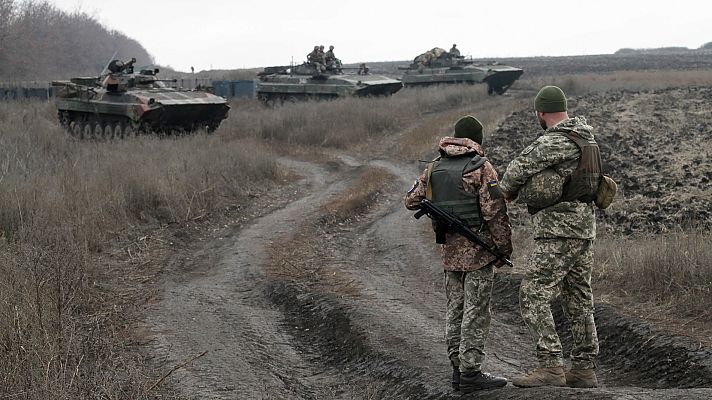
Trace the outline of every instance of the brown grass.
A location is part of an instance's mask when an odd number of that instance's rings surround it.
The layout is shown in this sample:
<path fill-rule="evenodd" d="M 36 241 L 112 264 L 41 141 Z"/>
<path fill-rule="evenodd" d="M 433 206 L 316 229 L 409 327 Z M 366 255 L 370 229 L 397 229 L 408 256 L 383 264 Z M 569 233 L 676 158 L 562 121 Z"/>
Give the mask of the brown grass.
<path fill-rule="evenodd" d="M 322 146 L 343 149 L 356 147 L 363 148 L 370 144 L 378 143 L 399 131 L 419 123 L 421 118 L 426 115 L 471 106 L 482 102 L 488 99 L 484 85 L 475 85 L 401 90 L 392 97 L 366 98 L 347 98 L 330 101 L 294 103 L 274 108 L 263 107 L 256 103 L 243 103 L 243 107 L 233 107 L 230 118 L 227 122 L 228 128 L 244 137 L 257 138 L 280 142 L 285 145 L 297 145 Z"/>
<path fill-rule="evenodd" d="M 712 241 L 712 233 L 700 231 L 691 231 L 663 234 L 647 237 L 625 237 L 603 238 L 598 241 L 596 255 L 597 260 L 596 273 L 597 286 L 605 292 L 628 299 L 634 298 L 646 303 L 669 306 L 680 316 L 696 316 L 709 314 L 709 304 L 712 304 L 712 249 L 709 245 Z"/>

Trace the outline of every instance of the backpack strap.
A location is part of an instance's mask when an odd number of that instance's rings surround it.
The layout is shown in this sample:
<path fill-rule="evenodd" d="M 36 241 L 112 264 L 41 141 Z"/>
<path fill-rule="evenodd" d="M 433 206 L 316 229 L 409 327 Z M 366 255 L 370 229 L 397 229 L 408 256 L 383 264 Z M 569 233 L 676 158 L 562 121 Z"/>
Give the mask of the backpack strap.
<path fill-rule="evenodd" d="M 482 167 L 488 160 L 486 157 L 482 157 L 478 155 L 475 155 L 472 159 L 468 165 L 463 171 L 463 175 L 474 171 Z"/>

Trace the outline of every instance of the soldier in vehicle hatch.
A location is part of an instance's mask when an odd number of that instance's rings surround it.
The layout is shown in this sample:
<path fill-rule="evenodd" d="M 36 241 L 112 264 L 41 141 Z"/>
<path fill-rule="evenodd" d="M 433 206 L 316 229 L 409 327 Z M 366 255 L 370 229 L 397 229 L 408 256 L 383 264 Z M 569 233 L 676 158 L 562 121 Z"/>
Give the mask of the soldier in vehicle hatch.
<path fill-rule="evenodd" d="M 521 314 L 534 339 L 539 367 L 529 374 L 512 380 L 513 385 L 521 387 L 560 386 L 586 388 L 597 387 L 596 364 L 599 347 L 594 317 L 594 303 L 591 285 L 593 258 L 592 248 L 596 233 L 594 202 L 598 205 L 596 194 L 601 177 L 601 161 L 599 149 L 592 133 L 592 128 L 583 117 L 570 118 L 567 113 L 567 102 L 563 91 L 555 86 L 545 86 L 538 93 L 534 102 L 536 113 L 544 134 L 540 136 L 509 164 L 499 186 L 507 200 L 512 200 L 523 194 L 531 178 L 551 168 L 560 176 L 568 179 L 561 192 L 548 196 L 549 187 L 539 188 L 536 193 L 555 199 L 547 204 L 528 207 L 533 219 L 535 247 L 528 261 L 527 271 L 522 281 L 519 294 Z M 571 352 L 571 369 L 565 373 L 562 348 L 552 315 L 550 303 L 559 292 L 562 306 L 570 323 L 573 341 Z"/>
<path fill-rule="evenodd" d="M 448 53 L 451 58 L 458 58 L 461 56 L 460 51 L 456 48 L 456 44 L 453 44 L 451 49 L 450 49 Z"/>
<path fill-rule="evenodd" d="M 328 50 L 325 54 L 324 59 L 326 66 L 327 70 L 340 70 L 341 66 L 340 61 L 336 58 L 333 49 L 334 51 L 334 46 L 330 45 Z"/>
<path fill-rule="evenodd" d="M 482 239 L 500 252 L 508 256 L 512 253 L 511 232 L 505 201 L 499 190 L 496 171 L 485 157 L 482 147 L 483 131 L 481 123 L 472 116 L 465 116 L 455 123 L 453 137 L 443 137 L 439 143 L 440 156 L 430 163 L 405 196 L 405 206 L 412 211 L 418 209 L 422 200 L 427 199 L 437 206 L 449 209 L 474 230 L 478 231 Z M 452 387 L 464 393 L 507 386 L 507 379 L 490 375 L 481 371 L 490 324 L 490 301 L 495 267 L 503 265 L 496 257 L 457 233 L 447 231 L 445 235 L 445 243 L 440 247 L 445 273 L 445 289 L 447 298 L 446 327 L 447 354 L 453 368 Z"/>

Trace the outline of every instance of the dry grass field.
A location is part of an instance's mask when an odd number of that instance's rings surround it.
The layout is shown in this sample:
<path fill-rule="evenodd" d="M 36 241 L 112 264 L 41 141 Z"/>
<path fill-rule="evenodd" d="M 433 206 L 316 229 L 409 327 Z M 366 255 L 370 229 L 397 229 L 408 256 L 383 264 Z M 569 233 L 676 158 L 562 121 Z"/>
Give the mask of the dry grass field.
<path fill-rule="evenodd" d="M 667 110 L 686 110 L 705 122 L 712 113 L 708 101 L 665 89 L 709 85 L 712 81 L 710 70 L 691 71 L 582 73 L 555 77 L 539 75 L 517 82 L 510 95 L 490 98 L 480 86 L 446 87 L 404 90 L 393 97 L 298 103 L 268 109 L 251 100 L 234 101 L 230 116 L 215 134 L 173 138 L 139 137 L 117 142 L 74 141 L 66 136 L 57 125 L 52 103 L 2 103 L 0 113 L 0 325 L 0 397 L 33 399 L 114 398 L 166 398 L 172 396 L 170 388 L 149 389 L 161 375 L 151 369 L 128 329 L 127 314 L 139 311 L 147 294 L 130 292 L 129 285 L 150 289 L 164 267 L 128 261 L 115 269 L 107 269 L 106 256 L 132 248 L 127 245 L 214 214 L 247 206 L 295 181 L 293 174 L 279 166 L 277 157 L 307 157 L 312 154 L 387 158 L 410 165 L 432 156 L 438 137 L 449 134 L 453 122 L 462 114 L 474 114 L 483 120 L 487 132 L 485 146 L 500 172 L 536 131 L 535 120 L 528 121 L 534 91 L 544 84 L 560 84 L 587 113 L 597 111 L 596 104 L 605 104 L 610 114 L 591 116 L 603 139 L 615 120 L 629 114 L 615 107 L 636 97 L 628 93 L 648 93 L 650 101 L 667 96 L 672 99 Z M 602 234 L 597 246 L 596 293 L 617 305 L 626 301 L 661 311 L 669 320 L 677 317 L 707 333 L 711 331 L 707 309 L 712 299 L 712 254 L 709 249 L 711 214 L 690 214 L 699 218 L 684 226 L 674 223 L 655 229 L 627 231 L 613 228 L 616 223 L 630 223 L 651 216 L 660 197 L 669 196 L 676 187 L 660 185 L 658 198 L 629 185 L 630 175 L 622 175 L 619 203 L 632 207 L 643 197 L 649 207 L 637 208 L 646 212 L 626 221 L 624 208 L 601 219 Z M 357 179 L 359 192 L 325 205 L 326 224 L 346 224 L 380 193 L 377 188 L 394 182 L 393 176 L 381 170 L 370 170 Z M 661 143 L 620 140 L 607 150 L 617 153 L 614 176 L 625 168 L 626 154 L 652 155 Z M 518 256 L 526 255 L 526 220 L 514 206 Z M 709 141 L 697 142 L 706 155 L 692 169 L 709 171 Z M 672 128 L 676 120 L 661 117 L 638 122 Z M 675 206 L 702 212 L 708 203 L 686 201 Z M 691 171 L 702 194 L 710 195 L 702 175 Z M 678 107 L 678 102 L 700 106 L 696 109 Z M 657 175 L 640 175 L 648 185 Z"/>

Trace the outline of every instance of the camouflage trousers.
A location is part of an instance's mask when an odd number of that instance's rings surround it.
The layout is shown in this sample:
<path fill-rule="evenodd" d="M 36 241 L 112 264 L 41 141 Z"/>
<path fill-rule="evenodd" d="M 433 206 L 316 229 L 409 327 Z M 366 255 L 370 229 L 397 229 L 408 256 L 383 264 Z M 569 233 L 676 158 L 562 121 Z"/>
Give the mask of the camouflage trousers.
<path fill-rule="evenodd" d="M 556 238 L 557 239 L 537 239 L 534 251 L 528 261 L 528 270 L 522 282 L 520 290 L 520 308 L 522 316 L 536 342 L 536 354 L 540 367 L 554 367 L 563 366 L 562 348 L 556 329 L 551 310 L 551 302 L 558 292 L 563 310 L 570 323 L 573 341 L 571 356 L 572 368 L 579 369 L 595 368 L 599 348 L 594 316 L 594 305 L 591 287 L 591 275 L 593 263 L 592 240 Z"/>
<path fill-rule="evenodd" d="M 490 265 L 477 270 L 467 272 L 445 271 L 445 284 L 447 300 L 446 323 L 446 339 L 448 356 L 454 366 L 459 366 L 461 372 L 479 371 L 485 355 L 484 348 L 488 336 L 491 318 L 490 303 L 493 281 L 493 267 Z"/>

